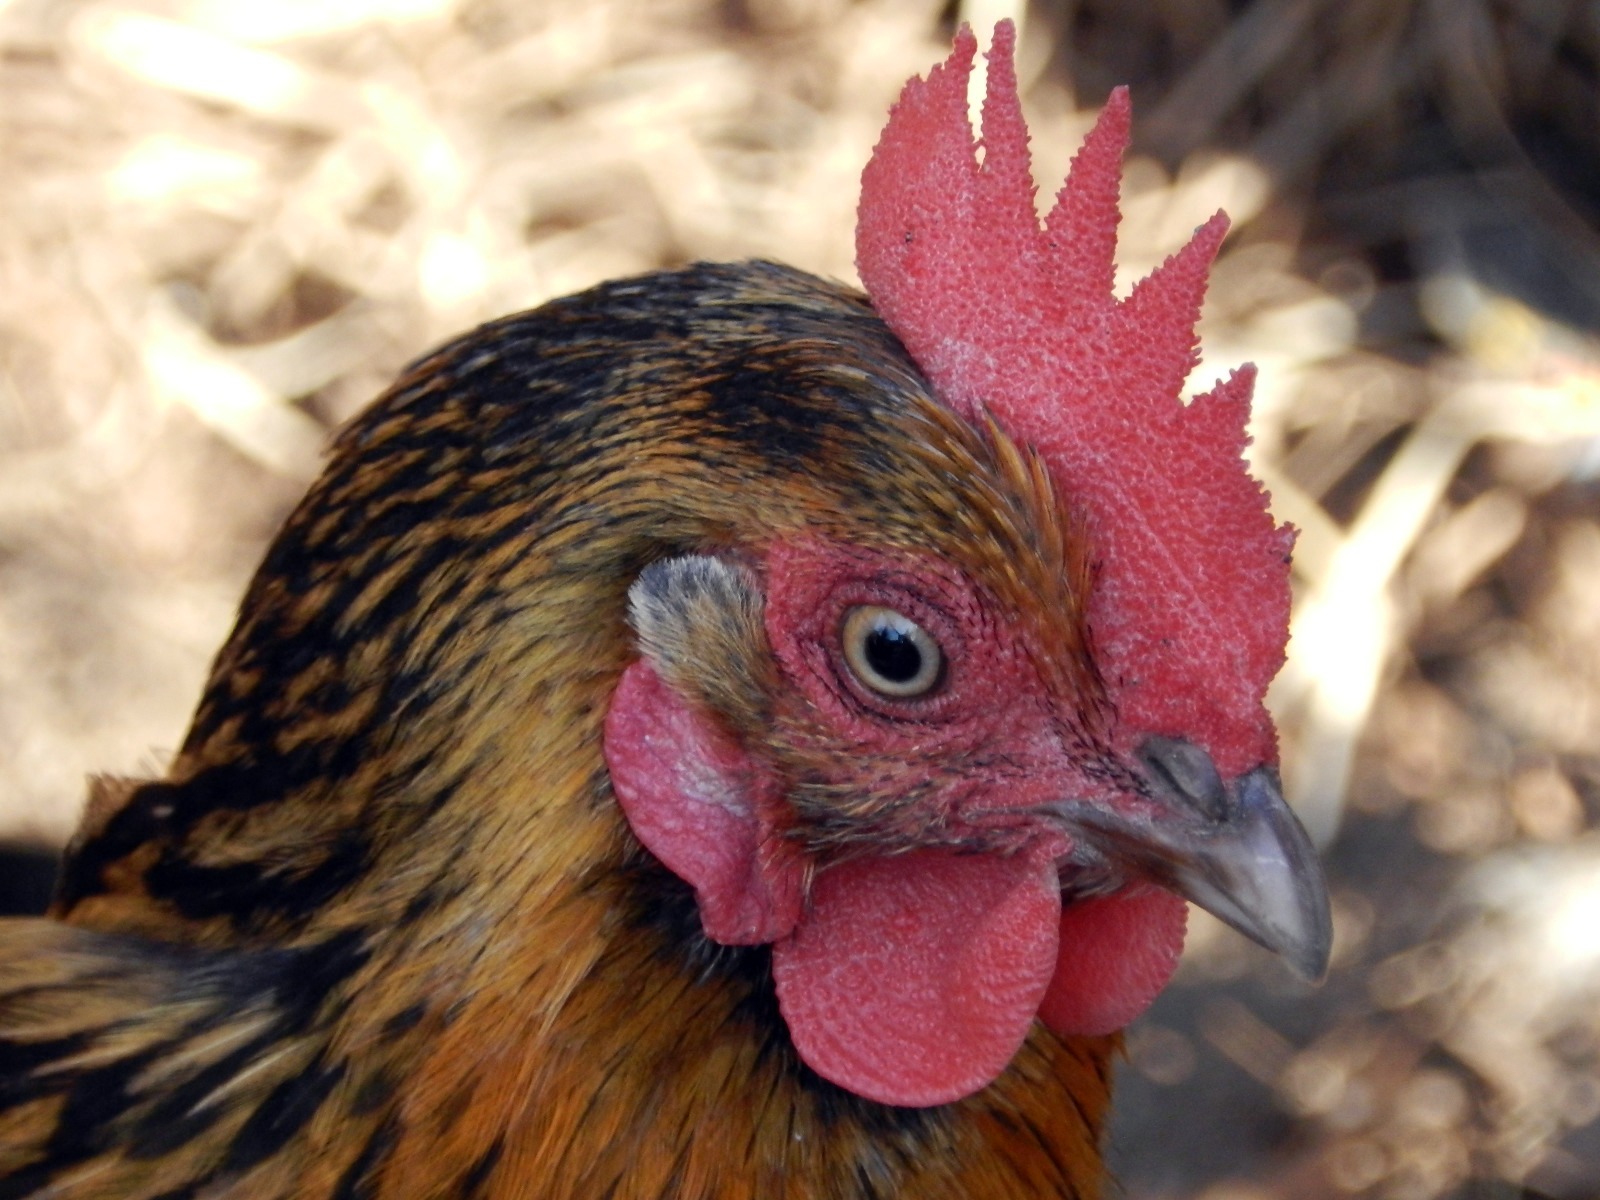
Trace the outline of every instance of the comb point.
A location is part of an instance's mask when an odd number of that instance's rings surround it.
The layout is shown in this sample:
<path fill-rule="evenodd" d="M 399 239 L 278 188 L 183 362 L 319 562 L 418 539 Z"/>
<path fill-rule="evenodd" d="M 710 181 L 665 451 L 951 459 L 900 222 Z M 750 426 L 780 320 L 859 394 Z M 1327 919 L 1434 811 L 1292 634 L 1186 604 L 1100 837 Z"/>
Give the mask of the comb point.
<path fill-rule="evenodd" d="M 1196 328 L 1208 283 L 1208 270 L 1230 225 L 1225 214 L 1219 211 L 1197 230 L 1188 243 L 1137 284 L 1119 308 L 1112 353 L 1129 355 L 1140 364 L 1141 375 L 1148 380 L 1149 395 L 1178 397 L 1185 380 L 1199 360 Z"/>
<path fill-rule="evenodd" d="M 1070 311 L 1088 306 L 1110 306 L 1114 282 L 1122 160 L 1129 142 L 1131 127 L 1131 101 L 1126 87 L 1114 88 L 1079 151 L 1074 155 L 1066 179 L 1045 222 L 1047 243 L 1052 253 L 1056 291 Z"/>
<path fill-rule="evenodd" d="M 978 200 L 985 217 L 981 254 L 995 262 L 1024 263 L 1036 259 L 1039 227 L 1027 126 L 1023 117 L 1014 64 L 1015 29 L 1008 20 L 997 24 L 992 44 L 987 56 L 986 92 L 981 111 L 983 160 L 978 179 Z"/>

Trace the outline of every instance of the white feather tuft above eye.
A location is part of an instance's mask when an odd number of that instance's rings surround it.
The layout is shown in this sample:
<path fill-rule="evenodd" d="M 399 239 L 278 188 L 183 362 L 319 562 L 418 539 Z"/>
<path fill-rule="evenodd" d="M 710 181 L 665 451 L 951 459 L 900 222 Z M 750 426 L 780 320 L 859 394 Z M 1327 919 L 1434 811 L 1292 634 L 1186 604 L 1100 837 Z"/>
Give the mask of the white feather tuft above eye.
<path fill-rule="evenodd" d="M 666 642 L 682 639 L 689 627 L 709 620 L 744 624 L 752 617 L 759 623 L 762 606 L 761 592 L 753 573 L 742 566 L 710 555 L 688 555 L 656 561 L 645 568 L 629 589 L 629 620 L 649 657 Z"/>
<path fill-rule="evenodd" d="M 756 574 L 740 563 L 707 555 L 687 555 L 654 562 L 643 570 L 629 589 L 629 621 L 637 636 L 641 654 L 680 695 L 695 697 L 727 716 L 758 708 L 770 657 L 763 624 L 765 602 Z"/>

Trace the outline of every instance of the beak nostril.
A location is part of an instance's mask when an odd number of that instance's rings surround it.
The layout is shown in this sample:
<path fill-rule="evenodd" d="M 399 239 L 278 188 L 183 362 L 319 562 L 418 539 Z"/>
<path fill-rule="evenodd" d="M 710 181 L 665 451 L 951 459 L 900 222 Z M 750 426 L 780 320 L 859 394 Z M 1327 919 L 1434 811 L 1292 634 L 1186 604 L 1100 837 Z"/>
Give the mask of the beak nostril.
<path fill-rule="evenodd" d="M 1139 750 L 1139 756 L 1157 783 L 1167 789 L 1177 798 L 1209 820 L 1219 822 L 1228 818 L 1231 808 L 1228 792 L 1210 756 L 1202 749 L 1185 740 L 1157 737 L 1145 741 Z"/>
<path fill-rule="evenodd" d="M 1303 979 L 1318 980 L 1326 970 L 1332 935 L 1326 886 L 1312 845 L 1281 793 L 1276 771 L 1264 764 L 1226 785 L 1204 751 L 1176 739 L 1152 738 L 1139 747 L 1139 756 L 1148 770 L 1156 812 L 1129 813 L 1086 801 L 1063 801 L 1054 813 L 1077 843 L 1074 871 L 1087 864 L 1110 877 L 1151 882 L 1186 898 L 1284 958 Z"/>

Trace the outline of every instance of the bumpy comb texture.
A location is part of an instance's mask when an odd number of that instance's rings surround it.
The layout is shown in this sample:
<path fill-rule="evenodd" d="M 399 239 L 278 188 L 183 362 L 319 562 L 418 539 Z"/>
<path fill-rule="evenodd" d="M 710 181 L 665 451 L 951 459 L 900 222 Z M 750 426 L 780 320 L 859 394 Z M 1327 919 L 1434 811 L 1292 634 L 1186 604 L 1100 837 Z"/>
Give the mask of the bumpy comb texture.
<path fill-rule="evenodd" d="M 1014 28 L 1002 21 L 990 50 L 981 143 L 975 142 L 965 99 L 977 42 L 963 27 L 948 61 L 906 86 L 864 174 L 857 233 L 857 265 L 869 296 L 946 402 L 973 421 L 986 409 L 1012 437 L 1035 447 L 1047 461 L 1059 495 L 1085 522 L 1098 572 L 1089 615 L 1098 661 L 1117 709 L 1124 750 L 1150 733 L 1199 739 L 1226 777 L 1276 759 L 1275 733 L 1261 701 L 1288 642 L 1290 529 L 1274 525 L 1263 490 L 1242 461 L 1254 370 L 1248 366 L 1186 405 L 1180 394 L 1198 358 L 1195 328 L 1210 266 L 1228 225 L 1220 212 L 1123 301 L 1113 295 L 1120 166 L 1131 118 L 1126 91 L 1115 91 L 1073 163 L 1066 183 L 1041 227 L 1013 62 Z"/>

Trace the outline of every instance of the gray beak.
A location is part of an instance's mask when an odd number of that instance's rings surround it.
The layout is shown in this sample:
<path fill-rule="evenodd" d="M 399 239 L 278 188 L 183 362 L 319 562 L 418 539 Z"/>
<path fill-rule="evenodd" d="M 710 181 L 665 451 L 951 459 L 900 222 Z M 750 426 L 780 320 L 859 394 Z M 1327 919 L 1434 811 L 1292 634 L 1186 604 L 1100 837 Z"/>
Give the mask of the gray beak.
<path fill-rule="evenodd" d="M 1322 979 L 1328 966 L 1332 933 L 1326 885 L 1315 852 L 1301 824 L 1283 798 L 1275 770 L 1262 766 L 1225 785 L 1207 753 L 1186 741 L 1161 738 L 1148 740 L 1140 751 L 1157 811 L 1149 817 L 1130 817 L 1083 803 L 1064 805 L 1057 811 L 1086 847 L 1122 877 L 1146 879 L 1188 899 L 1264 947 L 1282 956 L 1296 973 L 1310 982 Z"/>

